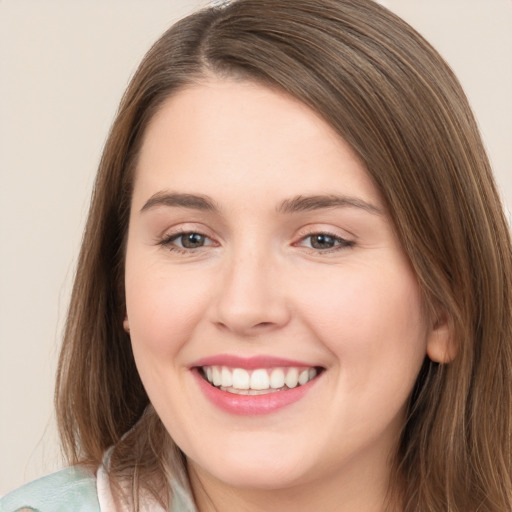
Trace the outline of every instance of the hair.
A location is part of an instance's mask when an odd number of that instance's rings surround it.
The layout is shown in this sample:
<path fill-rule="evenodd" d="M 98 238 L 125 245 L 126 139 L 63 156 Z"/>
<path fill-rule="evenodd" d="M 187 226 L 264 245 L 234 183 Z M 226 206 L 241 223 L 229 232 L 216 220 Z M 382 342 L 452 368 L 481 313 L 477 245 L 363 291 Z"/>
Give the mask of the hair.
<path fill-rule="evenodd" d="M 70 463 L 100 465 L 105 450 L 114 445 L 110 469 L 112 479 L 129 478 L 135 502 L 142 491 L 154 493 L 164 505 L 169 496 L 168 476 L 185 461 L 150 404 L 135 365 L 128 334 L 124 330 L 124 252 L 137 156 L 148 123 L 168 97 L 211 76 L 249 80 L 286 92 L 318 112 L 356 152 L 387 203 L 398 236 L 416 274 L 430 318 L 439 310 L 448 318 L 457 356 L 448 364 L 438 364 L 426 359 L 410 398 L 407 420 L 392 465 L 391 491 L 404 511 L 499 512 L 512 509 L 511 393 L 512 343 L 512 263 L 509 231 L 478 129 L 462 88 L 444 60 L 415 30 L 388 10 L 369 0 L 236 0 L 229 5 L 201 10 L 176 23 L 151 47 L 127 88 L 109 135 L 99 167 L 77 269 L 57 375 L 56 404 L 62 443 Z"/>

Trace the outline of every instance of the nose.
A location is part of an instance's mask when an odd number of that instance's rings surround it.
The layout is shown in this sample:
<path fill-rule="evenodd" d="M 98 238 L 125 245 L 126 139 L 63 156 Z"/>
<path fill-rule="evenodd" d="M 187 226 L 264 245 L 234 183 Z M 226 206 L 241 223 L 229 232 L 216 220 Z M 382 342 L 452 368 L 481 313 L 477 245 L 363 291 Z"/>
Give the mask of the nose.
<path fill-rule="evenodd" d="M 290 311 L 281 274 L 275 261 L 267 254 L 262 251 L 247 251 L 247 253 L 233 256 L 222 273 L 213 310 L 213 321 L 220 328 L 241 336 L 253 336 L 280 328 L 287 324 L 290 319 Z"/>

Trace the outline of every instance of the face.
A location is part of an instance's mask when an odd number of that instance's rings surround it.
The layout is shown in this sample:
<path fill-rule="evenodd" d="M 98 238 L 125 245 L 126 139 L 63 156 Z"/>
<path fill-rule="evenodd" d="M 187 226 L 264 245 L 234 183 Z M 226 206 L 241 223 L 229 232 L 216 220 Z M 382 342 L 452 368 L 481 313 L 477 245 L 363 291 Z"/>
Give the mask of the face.
<path fill-rule="evenodd" d="M 213 80 L 178 92 L 165 102 L 146 130 L 136 173 L 126 255 L 126 326 L 130 333 L 136 363 L 148 395 L 168 431 L 199 474 L 231 486 L 271 489 L 334 479 L 347 472 L 379 473 L 385 466 L 404 421 L 404 408 L 433 335 L 424 315 L 417 282 L 397 238 L 384 203 L 364 167 L 346 143 L 312 110 L 286 95 L 249 82 Z"/>

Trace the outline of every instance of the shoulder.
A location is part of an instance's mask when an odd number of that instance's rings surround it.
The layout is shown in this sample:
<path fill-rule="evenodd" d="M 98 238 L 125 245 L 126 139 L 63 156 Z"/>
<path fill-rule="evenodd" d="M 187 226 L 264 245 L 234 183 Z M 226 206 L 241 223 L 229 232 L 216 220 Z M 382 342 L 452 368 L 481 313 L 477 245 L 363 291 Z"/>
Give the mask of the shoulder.
<path fill-rule="evenodd" d="M 96 488 L 96 479 L 93 473 L 82 467 L 74 466 L 62 470 L 29 483 L 10 493 L 0 499 L 0 512 L 14 512 L 25 509 L 37 512 L 70 512 L 100 512 Z"/>

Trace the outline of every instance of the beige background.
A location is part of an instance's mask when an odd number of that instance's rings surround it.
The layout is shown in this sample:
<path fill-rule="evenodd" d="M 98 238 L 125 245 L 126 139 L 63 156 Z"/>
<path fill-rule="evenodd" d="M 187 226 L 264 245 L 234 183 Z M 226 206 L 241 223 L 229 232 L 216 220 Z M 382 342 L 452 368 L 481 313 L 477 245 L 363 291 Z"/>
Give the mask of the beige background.
<path fill-rule="evenodd" d="M 52 396 L 57 352 L 89 195 L 103 143 L 122 92 L 145 51 L 172 21 L 204 3 L 198 0 L 0 0 L 0 495 L 20 484 L 59 467 L 60 458 L 53 419 Z M 497 179 L 507 203 L 512 206 L 512 0 L 382 0 L 384 4 L 409 21 L 437 47 L 453 67 L 464 85 L 477 115 L 495 170 Z"/>

